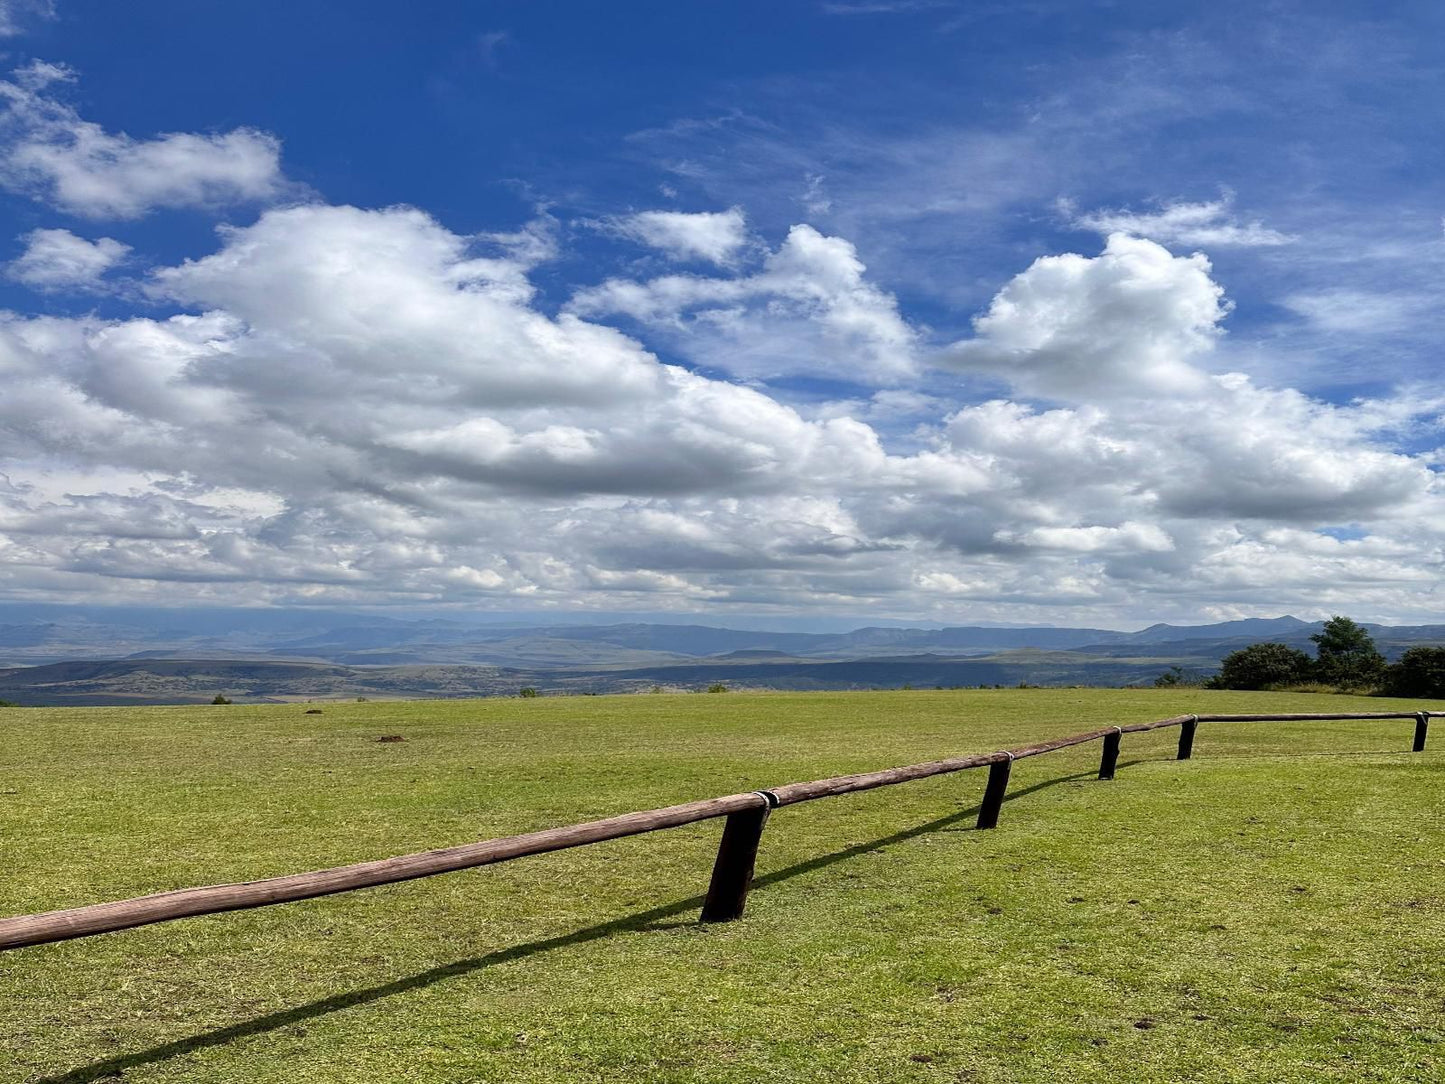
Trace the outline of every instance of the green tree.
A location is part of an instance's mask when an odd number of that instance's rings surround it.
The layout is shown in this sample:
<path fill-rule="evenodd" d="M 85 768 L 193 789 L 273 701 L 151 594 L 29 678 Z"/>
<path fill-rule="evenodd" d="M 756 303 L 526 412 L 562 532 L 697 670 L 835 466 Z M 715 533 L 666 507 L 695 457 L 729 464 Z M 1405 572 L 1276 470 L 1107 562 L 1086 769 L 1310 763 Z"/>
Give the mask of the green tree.
<path fill-rule="evenodd" d="M 1295 684 L 1310 680 L 1313 662 L 1307 654 L 1285 644 L 1265 642 L 1253 644 L 1227 655 L 1221 662 L 1221 671 L 1208 683 L 1211 688 L 1226 689 L 1257 690 L 1272 686 Z"/>
<path fill-rule="evenodd" d="M 1415 698 L 1445 699 L 1445 647 L 1420 646 L 1407 649 L 1396 664 L 1387 667 L 1385 671 L 1384 690 L 1388 695 Z"/>
<path fill-rule="evenodd" d="M 1345 688 L 1356 688 L 1377 685 L 1383 677 L 1385 662 L 1367 631 L 1349 617 L 1333 616 L 1320 632 L 1309 637 L 1318 650 L 1315 671 L 1319 680 Z"/>

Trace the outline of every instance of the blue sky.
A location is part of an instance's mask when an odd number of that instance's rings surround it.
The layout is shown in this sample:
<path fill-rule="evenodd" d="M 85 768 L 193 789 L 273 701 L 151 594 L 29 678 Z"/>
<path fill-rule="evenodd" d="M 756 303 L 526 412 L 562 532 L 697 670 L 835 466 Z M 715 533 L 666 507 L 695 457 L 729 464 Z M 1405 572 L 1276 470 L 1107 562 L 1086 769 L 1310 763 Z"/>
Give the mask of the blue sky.
<path fill-rule="evenodd" d="M 904 620 L 1111 623 L 1339 612 L 1396 621 L 1438 618 L 1445 503 L 1440 477 L 1441 63 L 1439 5 L 1264 4 L 841 2 L 745 3 L 192 4 L 14 0 L 0 5 L 7 84 L 0 123 L 0 308 L 0 600 L 155 605 L 322 605 L 509 612 L 873 616 Z"/>

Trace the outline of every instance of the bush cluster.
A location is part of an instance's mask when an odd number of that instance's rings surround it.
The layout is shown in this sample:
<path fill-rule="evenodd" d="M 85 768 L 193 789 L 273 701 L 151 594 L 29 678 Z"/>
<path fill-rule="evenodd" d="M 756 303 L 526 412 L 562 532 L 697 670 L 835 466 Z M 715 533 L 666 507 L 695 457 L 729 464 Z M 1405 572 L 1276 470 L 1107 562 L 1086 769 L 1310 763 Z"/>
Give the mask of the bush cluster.
<path fill-rule="evenodd" d="M 1327 621 L 1322 631 L 1309 637 L 1316 646 L 1316 657 L 1284 644 L 1269 642 L 1252 644 L 1223 658 L 1220 672 L 1207 683 L 1208 687 L 1220 689 L 1255 690 L 1313 684 L 1354 691 L 1372 691 L 1391 696 L 1422 698 L 1445 698 L 1445 647 L 1420 646 L 1408 649 L 1397 663 L 1388 665 L 1366 630 L 1348 617 L 1336 616 Z"/>
<path fill-rule="evenodd" d="M 1396 664 L 1387 667 L 1382 690 L 1386 695 L 1402 697 L 1445 699 L 1445 647 L 1420 646 L 1407 649 Z"/>

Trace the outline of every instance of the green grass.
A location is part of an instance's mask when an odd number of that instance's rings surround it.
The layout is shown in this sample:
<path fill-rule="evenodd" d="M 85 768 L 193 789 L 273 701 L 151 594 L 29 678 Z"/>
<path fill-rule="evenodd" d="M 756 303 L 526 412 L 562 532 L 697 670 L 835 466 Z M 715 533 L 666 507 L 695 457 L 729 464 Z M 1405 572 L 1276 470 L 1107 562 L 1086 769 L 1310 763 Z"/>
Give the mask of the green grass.
<path fill-rule="evenodd" d="M 1118 779 L 1095 782 L 1098 744 L 1019 762 L 998 830 L 972 830 L 982 770 L 783 809 L 769 822 L 746 918 L 720 927 L 695 923 L 721 824 L 714 822 L 385 888 L 0 954 L 0 1081 L 356 1082 L 1439 1081 L 1445 1069 L 1445 720 L 1426 754 L 1409 754 L 1410 720 L 1383 723 L 1201 724 L 1193 761 L 1172 761 L 1175 732 L 1125 736 Z M 294 706 L 6 710 L 0 798 L 0 913 L 25 913 L 204 883 L 249 879 L 501 835 L 729 792 L 1003 747 L 1100 726 L 1193 711 L 1419 710 L 1421 702 L 1188 690 L 1053 690 L 571 698 L 327 705 L 321 716 Z"/>

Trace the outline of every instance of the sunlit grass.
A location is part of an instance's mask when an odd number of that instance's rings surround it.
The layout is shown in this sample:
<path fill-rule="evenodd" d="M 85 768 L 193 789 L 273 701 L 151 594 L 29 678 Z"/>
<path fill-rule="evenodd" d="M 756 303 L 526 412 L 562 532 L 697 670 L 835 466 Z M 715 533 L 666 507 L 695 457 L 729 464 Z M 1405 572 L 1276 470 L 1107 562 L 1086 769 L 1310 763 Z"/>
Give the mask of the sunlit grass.
<path fill-rule="evenodd" d="M 179 1081 L 1434 1081 L 1445 1030 L 1445 732 L 1422 754 L 1408 754 L 1412 723 L 1384 723 L 1202 724 L 1191 762 L 1173 761 L 1174 732 L 1125 737 L 1117 780 L 1096 782 L 1097 744 L 1019 763 L 998 830 L 972 831 L 982 770 L 779 810 L 768 824 L 747 917 L 724 927 L 695 924 L 720 825 L 716 822 L 385 888 L 0 954 L 0 1080 Z M 4 711 L 6 770 L 0 783 L 1 911 L 12 914 L 332 865 L 832 774 L 909 763 L 1182 712 L 1390 710 L 1395 702 L 1301 695 L 1107 690 L 1002 691 L 621 697 L 328 705 L 320 716 L 296 706 Z"/>

